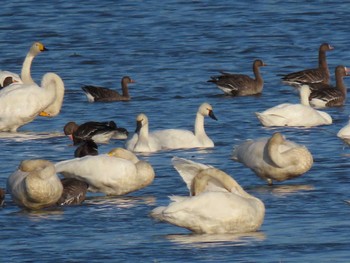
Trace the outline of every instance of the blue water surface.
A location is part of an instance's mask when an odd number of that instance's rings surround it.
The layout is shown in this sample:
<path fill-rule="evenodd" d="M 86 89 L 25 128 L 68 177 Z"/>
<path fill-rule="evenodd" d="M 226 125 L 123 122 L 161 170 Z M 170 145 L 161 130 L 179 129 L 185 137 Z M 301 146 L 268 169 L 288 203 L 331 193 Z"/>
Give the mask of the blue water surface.
<path fill-rule="evenodd" d="M 136 116 L 143 111 L 150 118 L 150 129 L 175 128 L 192 129 L 197 108 L 203 102 L 210 102 L 219 121 L 205 119 L 206 131 L 216 144 L 215 148 L 166 151 L 139 156 L 153 164 L 156 174 L 153 185 L 123 197 L 107 197 L 90 193 L 84 205 L 36 212 L 28 212 L 20 209 L 6 195 L 6 206 L 0 209 L 1 262 L 350 262 L 350 207 L 343 201 L 350 199 L 349 186 L 349 146 L 336 137 L 336 133 L 348 122 L 350 107 L 349 100 L 344 107 L 327 109 L 333 118 L 333 125 L 306 129 L 288 128 L 263 128 L 253 113 L 286 102 L 298 103 L 297 92 L 280 82 L 280 76 L 287 73 L 317 66 L 318 45 L 326 41 L 336 48 L 326 54 L 332 76 L 336 66 L 342 64 L 350 67 L 349 36 L 349 4 L 345 1 L 228 1 L 103 1 L 89 0 L 79 3 L 75 1 L 3 1 L 0 11 L 0 44 L 1 52 L 0 69 L 20 73 L 23 60 L 33 41 L 41 41 L 50 50 L 35 58 L 32 67 L 32 76 L 39 84 L 43 74 L 50 71 L 57 73 L 64 79 L 66 91 L 61 113 L 53 119 L 39 118 L 19 129 L 19 135 L 0 137 L 0 187 L 5 187 L 7 179 L 23 159 L 44 158 L 54 162 L 71 158 L 75 149 L 63 134 L 62 127 L 69 121 L 83 122 L 113 120 L 133 133 Z M 212 165 L 230 174 L 249 192 L 264 201 L 266 208 L 265 220 L 259 232 L 236 235 L 195 235 L 185 229 L 154 221 L 148 214 L 154 207 L 169 204 L 168 195 L 188 195 L 186 185 L 171 165 L 173 155 Z M 242 141 L 270 135 L 279 130 L 290 140 L 306 145 L 314 156 L 314 164 L 311 170 L 299 178 L 269 186 L 241 164 L 233 162 L 230 158 L 232 147 Z M 261 69 L 265 84 L 262 96 L 236 97 L 224 96 L 220 90 L 206 81 L 221 70 L 252 75 L 252 61 L 257 58 L 263 59 L 268 66 Z M 91 84 L 120 89 L 120 78 L 126 74 L 137 82 L 130 86 L 131 102 L 89 103 L 81 89 L 82 84 Z M 113 140 L 107 145 L 101 145 L 98 151 L 103 152 L 125 145 L 123 141 Z M 56 134 L 48 138 L 34 137 L 38 133 Z M 349 78 L 344 81 L 349 86 Z"/>

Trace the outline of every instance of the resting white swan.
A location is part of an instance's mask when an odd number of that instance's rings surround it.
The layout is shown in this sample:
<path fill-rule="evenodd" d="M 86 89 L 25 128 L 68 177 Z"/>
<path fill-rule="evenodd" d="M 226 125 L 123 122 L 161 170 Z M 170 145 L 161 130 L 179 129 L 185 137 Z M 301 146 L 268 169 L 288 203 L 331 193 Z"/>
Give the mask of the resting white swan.
<path fill-rule="evenodd" d="M 350 119 L 347 125 L 346 125 L 338 131 L 337 136 L 338 137 L 344 140 L 350 140 Z"/>
<path fill-rule="evenodd" d="M 194 125 L 194 132 L 188 130 L 178 129 L 166 129 L 153 132 L 152 135 L 156 137 L 159 141 L 161 145 L 162 149 L 176 149 L 185 148 L 208 147 L 214 147 L 214 143 L 207 135 L 204 128 L 204 117 L 208 116 L 213 119 L 217 120 L 213 112 L 212 106 L 207 103 L 202 103 L 198 109 Z"/>
<path fill-rule="evenodd" d="M 95 156 L 85 156 L 81 158 L 77 158 L 56 163 L 55 165 L 58 173 L 60 173 L 67 178 L 74 178 L 88 183 L 89 187 L 88 191 L 105 193 L 107 195 L 122 195 L 144 188 L 153 182 L 155 175 L 153 168 L 148 162 L 139 160 L 135 154 L 123 148 L 115 148 L 108 153 Z"/>
<path fill-rule="evenodd" d="M 7 181 L 7 190 L 11 195 L 14 202 L 19 206 L 34 210 L 52 206 L 55 205 L 62 195 L 63 189 L 62 183 L 56 173 L 55 167 L 50 161 L 37 159 L 38 160 L 26 160 L 21 162 L 19 169 L 10 175 Z"/>
<path fill-rule="evenodd" d="M 37 115 L 54 117 L 59 114 L 62 105 L 64 94 L 64 84 L 61 78 L 57 75 L 53 73 L 47 73 L 42 77 L 41 87 L 35 84 L 30 85 L 26 84 L 14 84 L 0 91 L 0 131 L 8 131 L 15 132 L 20 127 L 34 120 Z"/>
<path fill-rule="evenodd" d="M 301 175 L 308 171 L 313 166 L 313 157 L 306 147 L 285 139 L 279 132 L 273 134 L 271 138 L 262 138 L 254 140 L 249 140 L 235 147 L 233 151 L 232 158 L 234 160 L 242 163 L 247 167 L 254 171 L 259 177 L 267 181 L 271 185 L 275 181 L 282 181 L 292 179 Z"/>
<path fill-rule="evenodd" d="M 310 127 L 322 125 L 327 125 L 332 124 L 332 118 L 328 113 L 316 110 L 311 107 L 309 103 L 310 87 L 304 84 L 300 89 L 300 93 L 301 103 L 297 104 L 284 103 L 266 110 L 260 113 L 256 111 L 256 115 L 261 123 L 265 126 L 295 126 Z"/>
<path fill-rule="evenodd" d="M 151 211 L 151 216 L 156 219 L 170 223 L 177 226 L 186 228 L 194 232 L 211 234 L 249 232 L 258 230 L 263 223 L 265 212 L 265 207 L 262 201 L 244 191 L 242 187 L 231 177 L 222 171 L 213 167 L 180 158 L 174 157 L 172 161 L 175 168 L 184 179 L 191 194 L 189 197 L 175 196 L 170 197 L 172 202 L 166 207 L 158 207 Z"/>
<path fill-rule="evenodd" d="M 126 149 L 127 149 L 134 152 L 153 152 L 161 150 L 161 146 L 159 141 L 156 137 L 149 133 L 149 126 L 148 117 L 144 114 L 142 113 L 137 116 L 136 121 L 136 128 L 135 133 L 132 138 L 127 141 L 125 145 Z"/>

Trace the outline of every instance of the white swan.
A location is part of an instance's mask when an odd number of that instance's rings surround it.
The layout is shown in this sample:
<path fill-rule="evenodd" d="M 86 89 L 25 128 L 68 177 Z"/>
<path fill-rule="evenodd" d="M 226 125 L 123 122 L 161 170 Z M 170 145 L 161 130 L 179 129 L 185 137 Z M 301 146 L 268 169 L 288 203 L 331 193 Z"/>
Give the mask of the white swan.
<path fill-rule="evenodd" d="M 48 50 L 42 43 L 38 42 L 34 42 L 31 47 L 25 58 L 22 66 L 21 73 L 20 81 L 16 82 L 27 84 L 35 84 L 35 83 L 31 76 L 31 66 L 32 62 L 37 55 L 44 51 L 48 51 Z M 19 78 L 18 74 L 6 71 L 4 71 L 12 74 L 9 74 L 13 76 L 16 81 L 18 77 Z"/>
<path fill-rule="evenodd" d="M 260 113 L 256 111 L 256 115 L 260 122 L 265 126 L 293 126 L 310 127 L 322 125 L 327 125 L 332 124 L 332 118 L 328 113 L 316 110 L 311 107 L 309 103 L 310 88 L 306 85 L 302 85 L 300 89 L 300 93 L 301 103 L 297 104 L 284 103 L 266 110 Z"/>
<path fill-rule="evenodd" d="M 338 137 L 344 140 L 345 140 L 349 141 L 350 139 L 350 119 L 349 122 L 343 127 L 338 131 L 337 136 Z"/>
<path fill-rule="evenodd" d="M 18 74 L 8 71 L 0 71 L 0 89 L 8 86 L 13 83 L 17 83 L 19 84 L 23 83 L 21 79 Z"/>
<path fill-rule="evenodd" d="M 137 116 L 136 121 L 136 128 L 135 133 L 131 139 L 127 140 L 125 145 L 126 149 L 127 149 L 134 152 L 153 152 L 161 150 L 161 146 L 159 141 L 156 137 L 149 133 L 149 124 L 148 117 L 144 114 L 142 113 Z"/>
<path fill-rule="evenodd" d="M 172 202 L 166 207 L 158 207 L 152 210 L 151 216 L 158 220 L 167 222 L 177 226 L 186 228 L 194 232 L 212 234 L 249 232 L 258 230 L 263 223 L 265 212 L 265 207 L 262 201 L 244 191 L 242 187 L 231 177 L 222 171 L 213 167 L 180 158 L 174 157 L 172 161 L 175 168 L 184 179 L 191 193 L 190 197 L 174 196 L 170 197 Z"/>
<path fill-rule="evenodd" d="M 34 210 L 52 206 L 55 205 L 62 195 L 63 189 L 62 183 L 56 173 L 55 167 L 50 161 L 37 159 L 38 160 L 26 160 L 21 162 L 19 169 L 10 175 L 7 181 L 7 190 L 11 195 L 14 202 L 19 206 Z"/>
<path fill-rule="evenodd" d="M 271 185 L 275 181 L 282 181 L 291 179 L 300 176 L 309 170 L 313 164 L 313 157 L 306 147 L 285 139 L 279 132 L 273 134 L 271 138 L 262 138 L 254 140 L 249 140 L 235 147 L 232 154 L 232 159 L 242 163 L 247 167 L 254 171 L 259 177 L 267 181 Z"/>
<path fill-rule="evenodd" d="M 107 195 L 122 195 L 144 188 L 153 182 L 155 175 L 153 168 L 148 162 L 139 160 L 135 154 L 123 148 L 115 148 L 108 153 L 95 156 L 85 156 L 81 158 L 77 158 L 56 163 L 55 165 L 57 172 L 62 174 L 65 178 L 74 178 L 88 183 L 89 187 L 88 191 L 105 193 Z"/>
<path fill-rule="evenodd" d="M 41 87 L 35 84 L 30 85 L 26 84 L 14 84 L 0 91 L 0 131 L 8 131 L 15 132 L 20 127 L 34 120 L 37 115 L 54 117 L 59 114 L 62 105 L 64 94 L 64 84 L 61 78 L 57 75 L 53 73 L 47 73 L 42 77 Z"/>
<path fill-rule="evenodd" d="M 185 148 L 208 147 L 214 147 L 214 143 L 207 135 L 204 128 L 204 117 L 208 116 L 213 119 L 217 120 L 213 112 L 212 106 L 208 103 L 202 103 L 198 109 L 194 125 L 194 132 L 188 130 L 178 129 L 168 129 L 156 131 L 152 133 L 160 142 L 162 149 L 176 149 Z"/>

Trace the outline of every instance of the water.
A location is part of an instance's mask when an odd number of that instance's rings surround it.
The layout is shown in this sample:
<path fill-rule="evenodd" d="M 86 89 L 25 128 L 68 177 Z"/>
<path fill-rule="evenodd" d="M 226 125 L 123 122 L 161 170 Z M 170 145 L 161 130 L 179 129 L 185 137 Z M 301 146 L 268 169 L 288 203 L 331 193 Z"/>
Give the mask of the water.
<path fill-rule="evenodd" d="M 33 41 L 42 41 L 50 51 L 39 55 L 32 65 L 32 77 L 39 83 L 43 74 L 49 71 L 57 72 L 63 79 L 67 88 L 61 114 L 53 119 L 40 118 L 21 128 L 15 139 L 4 134 L 1 139 L 0 186 L 5 187 L 7 178 L 23 159 L 44 158 L 55 162 L 71 158 L 75 149 L 62 134 L 62 127 L 69 121 L 85 122 L 90 120 L 101 121 L 113 120 L 131 132 L 135 129 L 135 117 L 142 112 L 148 114 L 151 130 L 174 127 L 192 129 L 196 109 L 204 101 L 211 103 L 219 120 L 206 119 L 206 131 L 216 144 L 215 149 L 199 150 L 193 149 L 162 152 L 141 156 L 155 167 L 156 179 L 149 187 L 122 197 L 107 197 L 90 193 L 84 205 L 41 212 L 27 212 L 20 209 L 6 196 L 7 206 L 0 209 L 1 239 L 1 262 L 226 262 L 348 262 L 350 257 L 349 220 L 350 208 L 344 201 L 350 198 L 348 190 L 349 147 L 336 137 L 336 132 L 348 122 L 349 102 L 342 108 L 328 109 L 334 120 L 334 125 L 307 129 L 283 128 L 262 128 L 253 113 L 284 102 L 297 102 L 298 98 L 291 88 L 280 84 L 279 75 L 316 66 L 318 46 L 325 41 L 331 43 L 336 49 L 326 55 L 332 76 L 336 65 L 349 63 L 348 40 L 348 3 L 329 1 L 310 1 L 300 4 L 295 1 L 267 1 L 263 4 L 252 1 L 165 1 L 85 1 L 82 6 L 72 1 L 4 1 L 0 12 L 1 69 L 19 72 L 25 55 Z M 263 200 L 266 206 L 265 220 L 259 232 L 240 235 L 195 235 L 184 229 L 154 221 L 147 215 L 155 206 L 168 204 L 168 195 L 187 195 L 186 186 L 169 162 L 174 155 L 213 165 L 232 175 L 247 191 Z M 311 170 L 299 178 L 269 187 L 248 169 L 230 159 L 231 148 L 242 140 L 270 135 L 275 131 L 281 131 L 288 139 L 306 145 L 313 154 L 315 162 Z M 213 84 L 205 82 L 220 70 L 251 74 L 251 63 L 256 58 L 262 58 L 269 66 L 262 69 L 265 85 L 262 96 L 233 98 L 225 96 Z M 82 84 L 97 84 L 120 89 L 120 78 L 128 74 L 137 82 L 130 87 L 131 102 L 89 104 L 80 88 Z M 116 140 L 99 148 L 100 153 L 124 144 Z"/>

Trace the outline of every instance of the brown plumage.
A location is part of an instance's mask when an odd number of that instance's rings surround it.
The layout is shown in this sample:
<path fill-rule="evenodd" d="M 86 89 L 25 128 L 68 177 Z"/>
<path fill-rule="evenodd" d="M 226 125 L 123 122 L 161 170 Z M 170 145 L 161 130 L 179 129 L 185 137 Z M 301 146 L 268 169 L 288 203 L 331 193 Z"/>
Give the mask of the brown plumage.
<path fill-rule="evenodd" d="M 256 79 L 254 79 L 246 75 L 240 74 L 234 74 L 223 72 L 221 71 L 222 75 L 216 76 L 211 76 L 211 79 L 207 82 L 211 82 L 216 84 L 218 88 L 222 90 L 226 94 L 234 96 L 243 96 L 259 94 L 261 93 L 263 88 L 264 82 L 259 70 L 259 67 L 267 65 L 263 61 L 258 59 L 253 62 L 253 71 Z"/>
<path fill-rule="evenodd" d="M 343 66 L 344 65 L 340 65 L 336 67 L 335 71 L 336 85 L 334 86 L 328 84 L 319 85 L 321 84 L 316 84 L 317 88 L 315 88 L 315 84 L 309 84 L 310 88 L 312 91 L 309 97 L 310 103 L 311 106 L 319 108 L 326 107 L 331 107 L 340 106 L 344 105 L 345 101 L 346 101 L 347 89 L 344 83 L 343 79 L 345 76 L 349 76 L 350 70 Z"/>
<path fill-rule="evenodd" d="M 57 205 L 59 206 L 72 205 L 76 205 L 80 204 L 85 200 L 88 187 L 88 183 L 72 178 L 65 178 L 61 180 L 63 187 L 63 192 L 61 198 L 57 201 Z"/>
<path fill-rule="evenodd" d="M 128 89 L 128 85 L 129 83 L 133 83 L 136 81 L 132 80 L 129 76 L 124 76 L 121 81 L 122 93 L 123 94 L 119 94 L 117 91 L 102 87 L 92 86 L 83 86 L 82 88 L 86 95 L 89 102 L 103 102 L 122 101 L 126 101 L 130 100 L 130 97 Z"/>
<path fill-rule="evenodd" d="M 87 155 L 98 155 L 98 147 L 96 143 L 93 140 L 89 139 L 84 141 L 77 147 L 77 148 L 74 153 L 74 156 L 77 158 L 83 157 Z"/>
<path fill-rule="evenodd" d="M 328 84 L 330 79 L 330 75 L 326 59 L 326 52 L 335 49 L 327 43 L 322 43 L 319 48 L 318 63 L 318 68 L 307 69 L 292 73 L 286 75 L 282 77 L 283 83 L 290 85 L 294 87 L 298 88 L 304 83 L 323 83 Z"/>
<path fill-rule="evenodd" d="M 0 207 L 4 205 L 5 195 L 5 190 L 2 188 L 0 188 Z"/>

